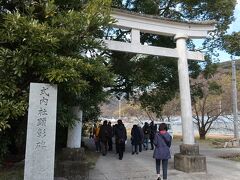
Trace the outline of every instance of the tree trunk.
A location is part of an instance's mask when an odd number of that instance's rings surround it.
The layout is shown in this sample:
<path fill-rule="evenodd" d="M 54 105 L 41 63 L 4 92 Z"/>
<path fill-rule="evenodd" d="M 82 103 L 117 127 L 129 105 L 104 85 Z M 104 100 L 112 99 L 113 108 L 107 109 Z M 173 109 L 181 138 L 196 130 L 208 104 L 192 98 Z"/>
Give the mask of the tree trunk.
<path fill-rule="evenodd" d="M 200 129 L 199 134 L 201 140 L 205 140 L 206 138 L 206 134 L 205 130 L 201 130 Z"/>

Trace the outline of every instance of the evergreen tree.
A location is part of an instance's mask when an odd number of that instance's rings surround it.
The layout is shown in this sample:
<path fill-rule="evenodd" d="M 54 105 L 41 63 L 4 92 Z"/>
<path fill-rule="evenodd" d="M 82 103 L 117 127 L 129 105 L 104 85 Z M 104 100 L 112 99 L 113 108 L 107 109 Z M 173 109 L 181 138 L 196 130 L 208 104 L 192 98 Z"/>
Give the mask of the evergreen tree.
<path fill-rule="evenodd" d="M 101 41 L 97 41 L 95 37 L 100 37 L 106 26 L 114 21 L 110 16 L 111 0 L 91 0 L 86 2 L 82 0 L 55 1 L 49 0 L 20 0 L 18 1 L 10 0 L 0 2 L 0 17 L 1 21 L 0 28 L 0 129 L 0 134 L 1 144 L 3 139 L 9 139 L 12 151 L 18 149 L 18 145 L 22 147 L 25 139 L 27 112 L 30 82 L 49 83 L 58 85 L 58 117 L 57 122 L 63 126 L 68 126 L 74 123 L 69 112 L 71 107 L 76 105 L 81 107 L 86 112 L 94 109 L 98 112 L 98 104 L 102 102 L 106 97 L 106 93 L 103 89 L 111 84 L 112 75 L 109 70 L 105 65 L 106 57 L 98 55 L 98 51 L 103 50 Z"/>

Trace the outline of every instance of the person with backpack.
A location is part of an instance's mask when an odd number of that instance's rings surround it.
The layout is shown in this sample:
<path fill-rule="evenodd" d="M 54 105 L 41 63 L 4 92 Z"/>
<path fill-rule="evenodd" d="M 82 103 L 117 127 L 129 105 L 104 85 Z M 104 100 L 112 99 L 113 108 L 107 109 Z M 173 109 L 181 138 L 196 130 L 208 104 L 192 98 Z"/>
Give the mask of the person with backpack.
<path fill-rule="evenodd" d="M 123 123 L 122 124 L 122 120 L 119 119 L 117 122 L 117 125 L 115 127 L 115 136 L 117 147 L 119 149 L 117 149 L 119 156 L 119 160 L 122 160 L 124 151 L 125 149 L 125 142 L 127 139 L 127 134 L 126 129 Z"/>
<path fill-rule="evenodd" d="M 172 138 L 168 132 L 167 131 L 167 126 L 165 123 L 161 123 L 159 126 L 159 132 L 156 133 L 154 138 L 153 142 L 155 146 L 154 152 L 153 154 L 153 158 L 155 158 L 156 164 L 156 168 L 157 176 L 158 176 L 157 180 L 161 180 L 160 175 L 160 164 L 162 163 L 163 176 L 163 180 L 167 180 L 168 158 L 169 159 L 171 158 L 170 149 Z"/>

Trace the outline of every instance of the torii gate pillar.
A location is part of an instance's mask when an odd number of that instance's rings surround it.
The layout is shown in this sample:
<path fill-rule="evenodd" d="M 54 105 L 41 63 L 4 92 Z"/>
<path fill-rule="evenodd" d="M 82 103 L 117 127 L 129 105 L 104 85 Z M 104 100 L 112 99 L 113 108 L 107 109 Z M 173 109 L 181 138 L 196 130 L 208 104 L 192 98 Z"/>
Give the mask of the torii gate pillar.
<path fill-rule="evenodd" d="M 192 112 L 190 92 L 189 76 L 188 69 L 187 52 L 186 41 L 188 38 L 188 36 L 184 34 L 177 34 L 174 38 L 176 41 L 178 56 L 179 54 L 178 63 L 179 84 L 180 92 L 181 109 L 182 129 L 183 143 L 180 147 L 180 153 L 174 155 L 174 165 L 175 169 L 180 170 L 186 172 L 201 172 L 206 171 L 206 157 L 199 154 L 199 146 L 195 144 L 194 139 L 194 133 L 192 117 Z"/>
<path fill-rule="evenodd" d="M 179 84 L 180 92 L 181 111 L 182 123 L 182 127 L 183 143 L 186 144 L 194 144 L 194 134 L 193 130 L 192 111 L 191 102 L 190 91 L 189 76 L 188 69 L 187 52 L 186 41 L 188 38 L 188 36 L 184 34 L 178 34 L 173 38 L 176 40 L 177 50 L 179 56 L 178 63 Z"/>

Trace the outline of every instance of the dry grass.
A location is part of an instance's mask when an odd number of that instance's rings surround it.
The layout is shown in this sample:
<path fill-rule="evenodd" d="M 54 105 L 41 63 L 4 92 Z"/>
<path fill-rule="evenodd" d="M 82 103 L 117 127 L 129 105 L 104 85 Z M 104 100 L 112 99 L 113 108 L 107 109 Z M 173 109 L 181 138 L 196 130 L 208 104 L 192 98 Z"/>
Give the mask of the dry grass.
<path fill-rule="evenodd" d="M 221 158 L 230 160 L 240 162 L 240 154 L 238 153 L 234 154 L 230 154 L 228 155 L 218 156 Z"/>
<path fill-rule="evenodd" d="M 197 143 L 204 144 L 208 145 L 212 147 L 216 147 L 212 144 L 219 143 L 223 143 L 227 141 L 228 141 L 233 138 L 233 136 L 223 135 L 210 135 L 206 136 L 206 139 L 204 140 L 200 139 L 198 135 L 194 137 L 196 138 L 195 139 Z M 176 143 L 178 141 L 182 141 L 182 135 L 176 134 L 175 133 L 173 139 Z"/>

